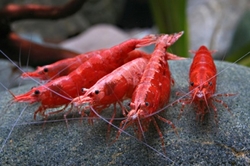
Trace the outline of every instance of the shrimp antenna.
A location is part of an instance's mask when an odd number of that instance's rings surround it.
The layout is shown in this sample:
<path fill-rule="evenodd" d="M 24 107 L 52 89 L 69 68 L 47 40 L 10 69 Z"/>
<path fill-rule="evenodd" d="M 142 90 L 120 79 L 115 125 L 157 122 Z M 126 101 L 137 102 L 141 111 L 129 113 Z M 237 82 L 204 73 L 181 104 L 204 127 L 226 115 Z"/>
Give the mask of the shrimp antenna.
<path fill-rule="evenodd" d="M 70 101 L 72 100 L 72 98 L 64 96 L 61 94 L 47 87 L 36 80 L 34 78 L 30 77 L 30 79 L 42 86 L 47 89 L 61 97 L 66 99 Z M 0 49 L 0 53 L 6 57 L 9 61 L 15 65 L 18 69 L 24 73 L 26 72 L 22 69 L 15 63 L 1 50 Z"/>
<path fill-rule="evenodd" d="M 13 92 L 12 92 L 7 88 L 0 82 L 0 85 L 6 90 L 14 97 L 12 98 L 16 98 L 16 97 Z"/>

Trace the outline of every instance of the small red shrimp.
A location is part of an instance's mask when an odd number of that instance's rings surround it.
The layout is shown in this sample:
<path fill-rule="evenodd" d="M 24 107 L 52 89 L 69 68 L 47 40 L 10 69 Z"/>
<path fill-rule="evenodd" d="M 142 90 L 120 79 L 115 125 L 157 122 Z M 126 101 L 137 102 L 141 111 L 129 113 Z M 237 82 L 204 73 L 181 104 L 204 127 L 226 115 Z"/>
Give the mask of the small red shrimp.
<path fill-rule="evenodd" d="M 102 56 L 102 52 L 108 49 L 101 49 L 99 50 L 93 51 L 81 54 L 73 58 L 69 58 L 61 60 L 51 64 L 43 66 L 42 67 L 38 66 L 36 70 L 32 72 L 25 72 L 20 76 L 23 78 L 31 78 L 29 77 L 37 78 L 41 80 L 52 80 L 62 76 L 68 75 L 68 74 L 76 69 L 83 63 L 89 59 L 93 56 Z M 146 54 L 144 55 L 148 54 L 144 52 L 139 50 L 134 50 L 133 57 L 131 55 L 125 62 L 130 60 L 128 59 L 134 59 L 135 55 L 136 56 L 140 57 L 142 54 Z M 179 59 L 181 58 L 176 56 L 176 55 L 169 53 L 168 54 L 170 55 L 167 55 L 173 59 L 176 57 Z"/>
<path fill-rule="evenodd" d="M 185 105 L 193 103 L 197 108 L 196 111 L 197 119 L 203 120 L 204 119 L 204 115 L 208 113 L 211 106 L 214 111 L 214 115 L 216 123 L 217 121 L 217 108 L 214 106 L 213 101 L 220 103 L 229 111 L 227 104 L 225 103 L 221 100 L 216 97 L 227 96 L 232 96 L 236 94 L 215 94 L 216 88 L 217 70 L 212 56 L 211 54 L 215 51 L 212 51 L 208 50 L 206 46 L 202 46 L 196 51 L 191 51 L 196 54 L 195 55 L 192 62 L 189 73 L 189 91 L 190 91 L 189 95 L 178 101 L 182 103 L 182 106 L 180 116 L 183 111 L 185 106 Z"/>
<path fill-rule="evenodd" d="M 131 39 L 109 49 L 104 51 L 102 51 L 101 55 L 91 57 L 88 61 L 85 62 L 75 70 L 68 75 L 67 76 L 63 76 L 51 81 L 44 85 L 39 86 L 32 89 L 28 92 L 14 97 L 13 102 L 27 102 L 31 104 L 36 102 L 40 102 L 40 107 L 35 111 L 34 115 L 34 119 L 36 119 L 36 114 L 39 113 L 43 117 L 47 118 L 46 112 L 45 112 L 47 108 L 57 108 L 64 105 L 64 108 L 55 112 L 49 113 L 50 114 L 57 113 L 65 109 L 72 99 L 82 94 L 81 91 L 82 88 L 88 88 L 92 86 L 97 81 L 104 76 L 109 73 L 123 64 L 129 56 L 130 52 L 139 47 L 146 46 L 155 42 L 158 37 L 154 35 L 149 35 L 141 39 Z"/>
<path fill-rule="evenodd" d="M 156 114 L 152 116 L 152 114 L 168 102 L 170 96 L 171 84 L 171 79 L 170 72 L 167 60 L 167 56 L 165 56 L 166 48 L 172 45 L 178 38 L 182 36 L 183 32 L 170 35 L 166 35 L 159 38 L 157 42 L 154 50 L 144 72 L 141 79 L 132 96 L 132 99 L 130 105 L 131 109 L 128 113 L 126 119 L 120 123 L 120 130 L 118 131 L 116 139 L 117 139 L 122 131 L 131 125 L 135 125 L 138 129 L 136 134 L 140 140 L 146 130 L 147 132 L 151 120 L 156 128 L 161 139 L 162 145 L 164 148 L 164 142 L 162 134 L 155 119 L 155 117 L 171 125 L 175 129 L 174 124 L 170 121 Z"/>
<path fill-rule="evenodd" d="M 93 56 L 101 53 L 104 50 L 95 50 L 97 51 L 93 51 L 81 54 L 72 58 L 69 58 L 58 61 L 49 65 L 42 66 L 38 66 L 36 70 L 32 72 L 25 72 L 20 76 L 23 78 L 27 78 L 31 77 L 40 79 L 41 80 L 52 80 L 62 76 L 68 75 L 69 73 L 73 71 L 83 63 L 89 59 Z"/>
<path fill-rule="evenodd" d="M 148 62 L 149 56 L 145 57 L 137 58 L 123 65 L 116 69 L 112 72 L 106 75 L 97 81 L 91 88 L 87 89 L 84 88 L 85 94 L 76 98 L 71 101 L 76 106 L 80 106 L 84 105 L 84 109 L 82 112 L 82 116 L 85 115 L 84 111 L 90 106 L 98 112 L 98 115 L 102 109 L 107 108 L 111 104 L 121 103 L 124 99 L 131 98 L 133 92 L 135 88 L 139 82 L 145 68 Z M 90 112 L 89 117 L 91 118 L 96 116 L 94 112 Z M 114 111 L 113 118 L 116 113 L 116 107 Z M 93 123 L 92 119 L 88 119 L 90 123 Z"/>
<path fill-rule="evenodd" d="M 71 102 L 76 106 L 80 106 L 84 105 L 84 109 L 88 109 L 90 105 L 96 110 L 98 110 L 99 114 L 101 110 L 108 107 L 110 104 L 114 104 L 119 103 L 125 99 L 132 97 L 132 94 L 140 79 L 144 71 L 146 65 L 150 56 L 145 54 L 138 58 L 126 63 L 100 79 L 89 89 L 84 88 L 84 95 L 75 98 Z M 181 60 L 186 58 L 179 57 L 170 53 L 166 52 L 165 56 L 166 56 L 168 60 Z M 135 53 L 141 54 L 141 51 L 135 50 L 133 55 L 139 56 Z M 89 116 L 91 118 L 96 115 L 91 112 Z M 82 117 L 86 114 L 82 111 Z M 90 120 L 92 124 L 92 120 L 90 119 Z"/>

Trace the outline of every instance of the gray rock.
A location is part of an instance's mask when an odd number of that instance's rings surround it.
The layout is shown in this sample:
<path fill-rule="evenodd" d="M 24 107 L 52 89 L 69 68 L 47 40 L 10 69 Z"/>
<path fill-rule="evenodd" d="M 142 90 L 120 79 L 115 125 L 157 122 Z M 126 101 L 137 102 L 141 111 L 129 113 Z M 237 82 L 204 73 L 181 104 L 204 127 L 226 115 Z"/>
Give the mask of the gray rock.
<path fill-rule="evenodd" d="M 231 110 L 232 115 L 222 106 L 217 103 L 219 124 L 216 125 L 212 114 L 207 115 L 202 124 L 196 121 L 195 114 L 192 106 L 186 106 L 183 115 L 179 121 L 178 118 L 180 106 L 169 106 L 167 110 L 163 111 L 162 115 L 173 122 L 176 126 L 179 136 L 177 136 L 169 125 L 159 121 L 160 128 L 163 133 L 166 146 L 166 158 L 163 157 L 161 143 L 158 134 L 153 126 L 145 134 L 147 144 L 157 150 L 157 152 L 139 142 L 134 138 L 123 133 L 114 144 L 108 145 L 112 140 L 106 140 L 107 128 L 107 124 L 102 120 L 95 120 L 93 127 L 89 125 L 86 120 L 71 120 L 69 115 L 68 129 L 64 121 L 50 122 L 62 118 L 62 114 L 54 115 L 49 118 L 45 125 L 41 120 L 33 121 L 33 114 L 36 107 L 30 105 L 25 109 L 25 104 L 13 104 L 8 107 L 7 104 L 11 97 L 7 92 L 1 92 L 0 109 L 0 145 L 4 145 L 0 154 L 0 161 L 1 165 L 171 165 L 250 165 L 250 106 L 249 99 L 250 95 L 249 90 L 250 69 L 245 67 L 240 66 L 223 62 L 215 62 L 218 67 L 218 71 L 223 71 L 218 75 L 217 93 L 237 93 L 238 97 L 222 97 L 222 100 L 226 102 Z M 190 60 L 182 61 L 170 61 L 172 75 L 175 80 L 175 85 L 172 89 L 170 102 L 176 101 L 175 92 L 183 89 L 187 92 L 188 82 L 188 73 Z M 31 86 L 27 86 L 12 89 L 14 94 L 18 94 L 26 92 Z M 111 139 L 115 140 L 116 129 L 112 128 Z M 11 129 L 17 119 L 19 120 L 11 133 Z M 125 130 L 134 135 L 132 128 Z M 5 144 L 4 141 L 10 133 L 10 136 Z M 119 126 L 119 121 L 115 121 L 114 124 Z M 109 112 L 109 109 L 102 112 Z"/>

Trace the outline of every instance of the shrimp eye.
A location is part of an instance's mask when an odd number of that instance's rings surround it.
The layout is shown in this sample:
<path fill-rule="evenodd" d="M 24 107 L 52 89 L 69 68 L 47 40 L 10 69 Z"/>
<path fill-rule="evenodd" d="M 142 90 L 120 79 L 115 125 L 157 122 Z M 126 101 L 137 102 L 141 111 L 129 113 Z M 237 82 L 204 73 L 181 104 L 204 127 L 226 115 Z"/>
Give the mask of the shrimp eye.
<path fill-rule="evenodd" d="M 128 106 L 132 105 L 130 104 L 132 103 L 128 103 Z"/>
<path fill-rule="evenodd" d="M 193 86 L 194 86 L 194 82 L 190 82 L 190 85 Z"/>
<path fill-rule="evenodd" d="M 149 102 L 145 102 L 145 105 L 148 106 L 149 106 Z"/>
<path fill-rule="evenodd" d="M 99 94 L 99 90 L 95 90 L 95 94 Z"/>
<path fill-rule="evenodd" d="M 48 72 L 48 68 L 44 68 L 43 70 L 45 73 Z"/>
<path fill-rule="evenodd" d="M 210 86 L 212 86 L 212 82 L 210 81 L 208 82 Z"/>
<path fill-rule="evenodd" d="M 40 93 L 40 91 L 39 90 L 35 90 L 34 93 L 35 95 L 39 95 Z"/>

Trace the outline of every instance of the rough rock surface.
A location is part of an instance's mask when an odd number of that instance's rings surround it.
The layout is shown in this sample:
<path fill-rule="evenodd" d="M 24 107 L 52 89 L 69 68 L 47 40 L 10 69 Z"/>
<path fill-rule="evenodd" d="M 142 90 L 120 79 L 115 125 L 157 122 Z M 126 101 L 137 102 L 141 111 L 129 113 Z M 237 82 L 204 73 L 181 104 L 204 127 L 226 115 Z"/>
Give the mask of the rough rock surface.
<path fill-rule="evenodd" d="M 249 90 L 250 69 L 245 67 L 240 66 L 223 62 L 215 62 L 219 71 L 223 71 L 218 75 L 217 93 L 237 93 L 238 97 L 221 97 L 228 105 L 232 114 L 229 113 L 224 107 L 217 103 L 219 124 L 216 125 L 212 114 L 207 115 L 203 123 L 197 123 L 192 106 L 187 106 L 180 120 L 178 120 L 180 106 L 171 106 L 167 110 L 163 111 L 162 115 L 175 123 L 179 136 L 175 134 L 169 125 L 159 121 L 161 131 L 163 132 L 166 149 L 166 158 L 163 157 L 160 139 L 153 126 L 150 129 L 145 135 L 147 143 L 158 151 L 158 153 L 126 134 L 122 134 L 114 144 L 108 145 L 112 140 L 106 140 L 107 126 L 103 120 L 96 120 L 93 126 L 88 125 L 87 120 L 70 120 L 67 128 L 64 121 L 50 123 L 50 121 L 63 118 L 61 114 L 51 116 L 44 126 L 41 120 L 34 121 L 33 116 L 34 110 L 38 107 L 30 106 L 25 109 L 25 104 L 14 104 L 7 107 L 7 103 L 12 97 L 6 92 L 1 92 L 0 109 L 0 145 L 4 145 L 0 152 L 0 161 L 1 165 L 101 165 L 188 165 L 250 165 L 250 106 L 249 99 L 250 95 Z M 175 92 L 182 90 L 187 91 L 188 83 L 188 71 L 191 60 L 178 61 L 170 62 L 172 75 L 175 80 L 175 85 L 172 89 L 171 102 L 176 100 Z M 14 94 L 18 94 L 26 92 L 33 85 L 27 85 L 12 90 Z M 114 140 L 116 129 L 112 128 L 111 139 Z M 10 134 L 11 129 L 18 117 L 18 121 L 13 130 Z M 131 128 L 126 130 L 133 135 L 135 134 Z M 4 144 L 4 141 L 10 133 L 9 140 Z M 115 121 L 114 125 L 119 125 L 119 121 Z M 31 122 L 41 122 L 33 124 Z"/>

